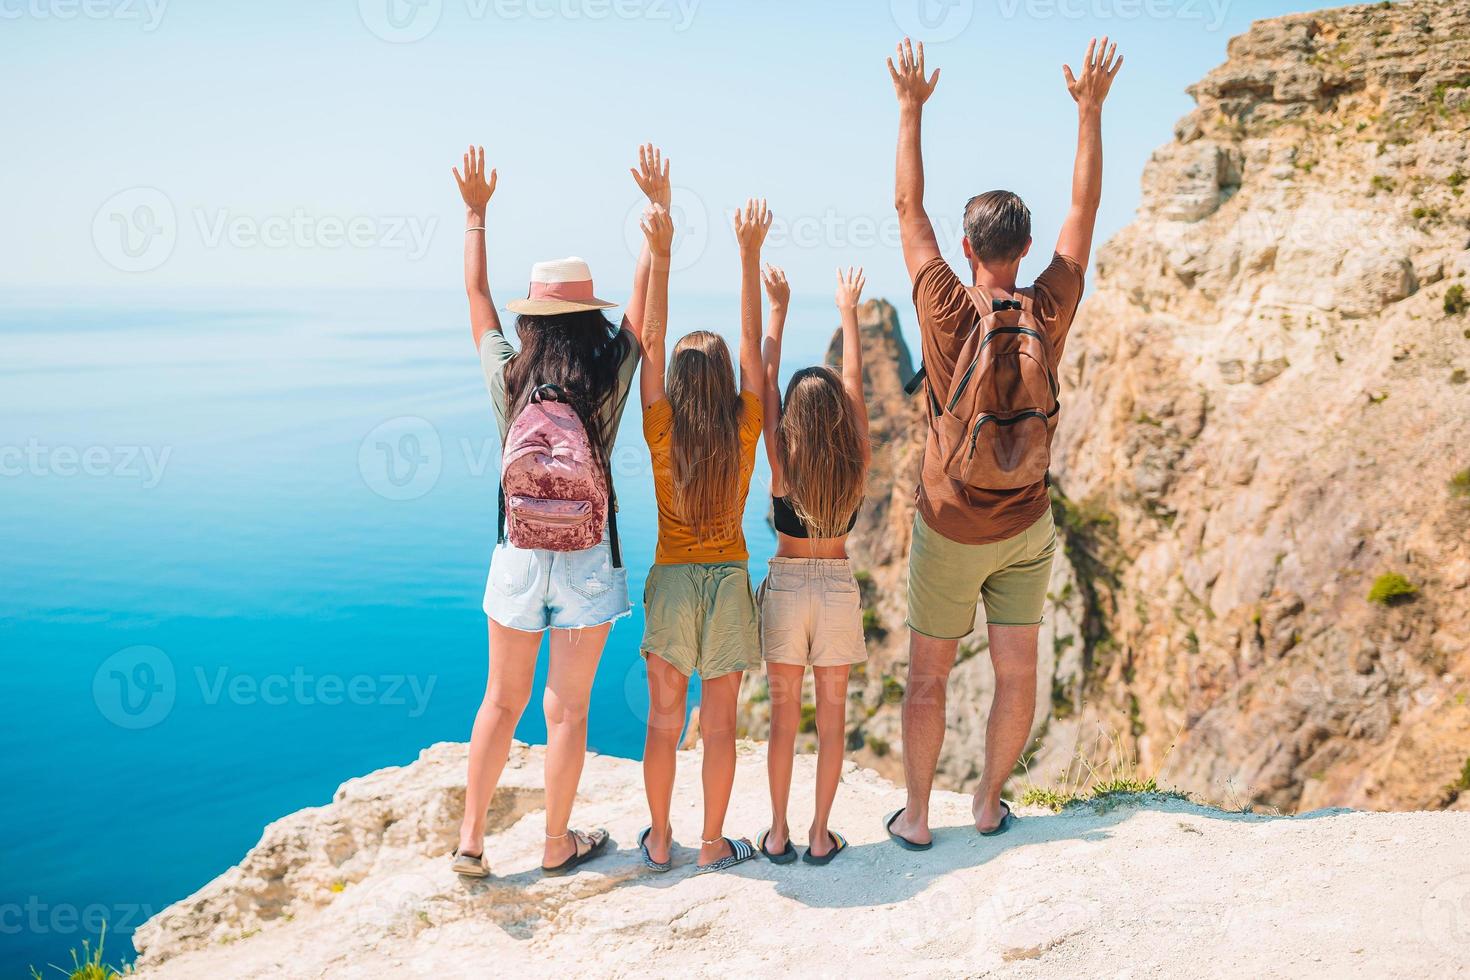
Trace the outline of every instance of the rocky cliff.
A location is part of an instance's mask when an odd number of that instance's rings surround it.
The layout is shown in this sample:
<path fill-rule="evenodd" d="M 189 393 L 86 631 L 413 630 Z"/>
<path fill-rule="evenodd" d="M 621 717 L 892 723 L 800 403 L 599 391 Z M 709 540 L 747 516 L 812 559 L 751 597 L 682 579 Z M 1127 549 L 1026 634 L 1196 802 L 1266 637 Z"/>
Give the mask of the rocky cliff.
<path fill-rule="evenodd" d="M 750 862 L 725 873 L 693 876 L 701 790 L 698 758 L 682 756 L 674 800 L 675 868 L 662 876 L 642 867 L 634 841 L 646 818 L 638 762 L 593 755 L 584 770 L 575 824 L 607 827 L 619 847 L 571 878 L 543 879 L 538 872 L 544 829 L 543 750 L 517 745 L 490 808 L 486 846 L 492 877 L 464 882 L 448 868 L 464 793 L 465 745 L 433 745 L 415 762 L 347 782 L 328 803 L 273 822 L 240 864 L 138 929 L 139 977 L 154 980 L 236 977 L 718 977 L 798 974 L 825 977 L 1039 977 L 1063 975 L 1183 976 L 1207 961 L 1221 972 L 1251 976 L 1452 976 L 1470 969 L 1470 935 L 1462 910 L 1470 892 L 1469 815 L 1321 812 L 1294 819 L 1225 812 L 1156 796 L 1088 805 L 1053 814 L 1029 810 L 1004 838 L 982 839 L 969 824 L 969 798 L 939 791 L 930 810 L 938 829 L 933 850 L 914 855 L 885 840 L 881 817 L 903 800 L 901 790 L 871 772 L 847 766 L 831 820 L 852 844 L 827 867 Z M 755 835 L 769 817 L 762 746 L 741 742 L 727 833 Z M 813 758 L 802 756 L 794 773 L 792 827 L 807 827 L 814 779 Z"/>
<path fill-rule="evenodd" d="M 1250 799 L 1288 811 L 1331 804 L 1391 808 L 1470 806 L 1470 300 L 1470 202 L 1464 194 L 1470 170 L 1470 1 L 1425 0 L 1362 6 L 1260 22 L 1230 43 L 1228 60 L 1190 90 L 1198 105 L 1147 165 L 1138 219 L 1098 251 L 1094 289 L 1080 311 L 1063 366 L 1064 408 L 1053 473 L 1067 559 L 1057 564 L 1042 651 L 1030 778 L 1043 784 L 1109 740 L 1109 752 L 1207 799 Z M 862 762 L 896 776 L 903 668 L 904 565 L 922 434 L 918 405 L 899 390 L 908 360 L 890 305 L 870 302 L 862 312 L 878 457 L 853 547 L 868 592 L 871 661 L 854 686 L 850 742 Z M 977 774 L 990 684 L 983 629 L 964 644 L 953 682 L 941 784 L 958 787 Z M 759 703 L 750 730 L 763 731 Z"/>

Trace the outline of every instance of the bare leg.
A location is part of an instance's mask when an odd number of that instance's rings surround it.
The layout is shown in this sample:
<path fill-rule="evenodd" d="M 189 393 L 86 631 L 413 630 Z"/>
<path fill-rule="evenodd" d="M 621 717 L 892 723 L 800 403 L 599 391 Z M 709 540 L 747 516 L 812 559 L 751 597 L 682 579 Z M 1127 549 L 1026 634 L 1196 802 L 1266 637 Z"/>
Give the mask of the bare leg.
<path fill-rule="evenodd" d="M 814 667 L 816 695 L 816 722 L 818 734 L 818 755 L 814 817 L 809 836 L 809 849 L 815 857 L 823 856 L 836 846 L 828 832 L 828 820 L 841 775 L 846 739 L 846 716 L 849 667 Z"/>
<path fill-rule="evenodd" d="M 489 620 L 489 669 L 486 690 L 472 728 L 470 743 L 465 810 L 460 831 L 459 852 L 473 857 L 482 853 L 487 811 L 507 759 L 515 728 L 529 700 L 542 633 L 514 630 Z"/>
<path fill-rule="evenodd" d="M 907 794 L 906 808 L 891 829 L 914 843 L 928 843 L 932 838 L 928 824 L 929 797 L 945 734 L 946 720 L 946 692 L 948 677 L 956 658 L 958 640 L 945 640 L 928 637 L 910 630 L 910 657 L 902 710 L 903 757 Z"/>
<path fill-rule="evenodd" d="M 801 692 L 805 671 L 803 666 L 767 662 L 767 669 L 770 691 L 770 731 L 768 743 L 768 779 L 772 804 L 771 830 L 765 845 L 770 854 L 779 854 L 783 852 L 789 839 L 787 813 L 792 775 L 795 738 L 800 721 Z"/>
<path fill-rule="evenodd" d="M 973 809 L 978 830 L 989 831 L 998 826 L 1004 813 L 1000 803 L 1002 788 L 1012 773 L 1028 741 L 1035 714 L 1038 626 L 989 626 L 990 653 L 995 675 L 995 688 L 987 728 L 984 771 L 974 797 Z"/>
<path fill-rule="evenodd" d="M 672 844 L 670 813 L 677 762 L 677 750 L 686 720 L 688 678 L 662 658 L 650 653 L 646 658 L 650 697 L 649 717 L 645 743 L 643 770 L 652 830 L 646 842 L 650 856 L 656 862 L 669 861 Z"/>
<path fill-rule="evenodd" d="M 543 867 L 555 867 L 576 854 L 577 845 L 567 828 L 585 758 L 588 714 L 592 684 L 611 624 L 576 630 L 555 630 L 551 632 L 549 666 L 543 705 L 548 735 L 545 761 L 546 825 Z"/>
<path fill-rule="evenodd" d="M 703 753 L 703 769 L 704 819 L 699 864 L 709 864 L 731 854 L 729 847 L 722 838 L 724 821 L 733 787 L 736 759 L 736 719 L 739 689 L 743 675 L 743 671 L 735 671 L 710 680 L 702 681 L 700 724 Z M 702 841 L 716 841 L 708 845 Z"/>

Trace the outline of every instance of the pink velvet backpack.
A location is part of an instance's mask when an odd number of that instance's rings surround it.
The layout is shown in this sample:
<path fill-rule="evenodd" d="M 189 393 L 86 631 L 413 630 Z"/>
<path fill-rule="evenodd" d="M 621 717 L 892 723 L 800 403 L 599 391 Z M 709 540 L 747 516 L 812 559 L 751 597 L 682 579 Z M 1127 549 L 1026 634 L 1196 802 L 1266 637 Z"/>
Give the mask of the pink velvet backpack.
<path fill-rule="evenodd" d="M 544 383 L 536 387 L 508 430 L 503 450 L 500 498 L 500 538 L 519 548 L 566 552 L 585 550 L 597 545 L 610 524 L 614 566 L 621 566 L 616 535 L 615 510 L 608 471 L 599 461 L 587 429 L 560 387 Z"/>

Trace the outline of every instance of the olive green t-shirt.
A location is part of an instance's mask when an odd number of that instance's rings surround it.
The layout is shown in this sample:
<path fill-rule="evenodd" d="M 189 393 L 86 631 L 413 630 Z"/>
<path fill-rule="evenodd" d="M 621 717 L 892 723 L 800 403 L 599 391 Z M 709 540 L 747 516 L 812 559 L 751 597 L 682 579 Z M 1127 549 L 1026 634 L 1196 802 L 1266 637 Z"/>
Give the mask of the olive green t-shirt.
<path fill-rule="evenodd" d="M 934 431 L 930 428 L 917 495 L 917 507 L 927 526 L 944 537 L 961 544 L 984 544 L 1004 540 L 1020 533 L 1043 516 L 1050 504 L 1045 481 L 1016 490 L 980 490 L 954 480 L 945 473 Z M 913 294 L 921 334 L 923 358 L 929 384 L 934 392 L 947 392 L 961 347 L 981 317 L 962 282 L 942 257 L 937 257 L 925 264 L 914 279 Z M 1016 292 L 1033 297 L 1035 313 L 1050 341 L 1053 356 L 1058 363 L 1083 291 L 1083 269 L 1072 259 L 1057 253 L 1032 286 Z"/>
<path fill-rule="evenodd" d="M 482 338 L 479 351 L 484 375 L 503 444 L 513 419 L 505 378 L 505 367 L 518 353 L 501 330 L 487 330 Z M 622 333 L 627 335 L 623 360 L 619 365 L 616 387 L 602 407 L 602 423 L 609 438 L 607 449 L 611 450 L 639 360 L 638 347 L 631 332 L 624 328 Z"/>

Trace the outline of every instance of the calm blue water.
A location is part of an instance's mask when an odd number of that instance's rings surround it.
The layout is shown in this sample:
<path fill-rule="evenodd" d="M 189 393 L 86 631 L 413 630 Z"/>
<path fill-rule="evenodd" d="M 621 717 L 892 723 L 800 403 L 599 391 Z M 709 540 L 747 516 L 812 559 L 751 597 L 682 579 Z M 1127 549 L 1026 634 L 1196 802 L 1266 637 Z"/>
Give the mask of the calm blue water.
<path fill-rule="evenodd" d="M 5 544 L 0 633 L 9 691 L 0 732 L 0 778 L 10 800 L 0 817 L 0 962 L 16 974 L 28 963 L 69 962 L 65 952 L 109 921 L 111 940 L 239 860 L 269 821 L 305 806 L 327 803 L 339 782 L 383 766 L 406 763 L 430 742 L 466 739 L 487 673 L 486 630 L 480 604 L 495 529 L 496 434 L 458 289 L 440 293 L 130 296 L 13 294 L 0 298 L 0 535 Z M 617 456 L 625 551 L 636 614 L 616 624 L 595 686 L 590 742 L 598 752 L 638 756 L 647 697 L 639 650 L 641 582 L 652 559 L 656 522 L 634 395 Z M 795 302 L 786 340 L 789 366 L 817 361 L 837 321 L 828 299 Z M 674 296 L 675 332 L 708 326 L 734 338 L 735 298 Z M 775 542 L 764 522 L 767 475 L 762 454 L 746 517 L 753 576 L 761 576 Z M 517 734 L 529 742 L 545 738 L 537 693 Z M 132 951 L 122 938 L 109 944 L 114 958 Z"/>

